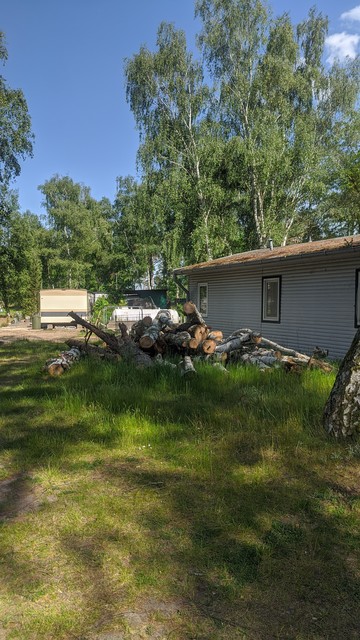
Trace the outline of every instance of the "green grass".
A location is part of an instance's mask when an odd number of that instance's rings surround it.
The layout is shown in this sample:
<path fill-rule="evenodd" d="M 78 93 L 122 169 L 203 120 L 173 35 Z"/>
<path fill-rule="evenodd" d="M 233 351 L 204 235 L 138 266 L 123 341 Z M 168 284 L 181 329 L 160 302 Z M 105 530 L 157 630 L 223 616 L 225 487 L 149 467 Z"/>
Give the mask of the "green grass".
<path fill-rule="evenodd" d="M 0 521 L 0 638 L 34 640 L 159 638 L 173 640 L 358 639 L 360 614 L 359 501 L 360 442 L 338 443 L 328 439 L 321 425 L 322 411 L 335 377 L 311 370 L 299 376 L 276 371 L 263 373 L 251 367 L 233 368 L 228 375 L 212 367 L 197 365 L 198 375 L 187 380 L 168 368 L 138 371 L 122 363 L 116 365 L 83 360 L 60 378 L 49 378 L 41 369 L 46 359 L 57 353 L 58 345 L 23 341 L 0 347 L 0 494 L 4 517 Z"/>

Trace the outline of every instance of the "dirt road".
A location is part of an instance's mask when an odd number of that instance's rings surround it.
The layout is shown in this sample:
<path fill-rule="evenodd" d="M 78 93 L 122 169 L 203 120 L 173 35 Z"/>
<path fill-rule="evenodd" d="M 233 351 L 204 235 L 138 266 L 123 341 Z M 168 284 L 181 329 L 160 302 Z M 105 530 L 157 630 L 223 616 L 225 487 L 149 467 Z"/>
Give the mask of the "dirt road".
<path fill-rule="evenodd" d="M 25 322 L 19 322 L 19 323 L 0 328 L 0 342 L 11 342 L 17 340 L 42 340 L 54 342 L 63 342 L 67 339 L 76 337 L 83 335 L 81 327 L 77 329 L 74 327 L 58 327 L 54 329 L 32 329 L 31 323 Z"/>

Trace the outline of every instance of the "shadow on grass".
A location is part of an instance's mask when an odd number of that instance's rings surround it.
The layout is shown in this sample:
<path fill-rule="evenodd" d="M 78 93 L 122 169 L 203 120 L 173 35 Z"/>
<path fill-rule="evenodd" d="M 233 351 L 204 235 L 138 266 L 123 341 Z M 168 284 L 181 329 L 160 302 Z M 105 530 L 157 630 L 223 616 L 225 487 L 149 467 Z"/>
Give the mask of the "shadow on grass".
<path fill-rule="evenodd" d="M 4 394 L 4 425 L 1 442 L 17 468 L 28 474 L 51 463 L 76 478 L 73 499 L 62 496 L 69 509 L 69 520 L 59 528 L 58 538 L 62 551 L 79 573 L 84 611 L 92 611 L 91 621 L 83 620 L 83 635 L 69 637 L 85 638 L 94 623 L 108 625 L 117 620 L 127 598 L 135 603 L 154 593 L 167 602 L 181 601 L 188 622 L 177 620 L 178 630 L 171 638 L 318 639 L 355 640 L 358 636 L 360 591 L 353 556 L 358 551 L 351 511 L 355 495 L 342 495 L 343 508 L 325 508 L 330 498 L 339 492 L 339 484 L 328 479 L 329 470 L 322 458 L 331 447 L 321 430 L 321 410 L 330 386 L 320 377 L 296 378 L 277 372 L 267 376 L 251 369 L 235 371 L 225 377 L 219 372 L 200 367 L 198 377 L 187 380 L 168 370 L 139 371 L 123 366 L 80 364 L 60 380 L 49 380 L 39 373 L 40 352 L 23 389 L 9 388 Z M 19 593 L 19 582 L 10 552 L 3 555 L 9 589 Z M 31 569 L 23 566 L 24 589 L 42 590 L 41 580 L 26 586 Z M 94 448 L 89 460 L 76 460 L 76 451 L 87 444 Z M 129 451 L 120 443 L 127 442 L 127 429 L 134 430 Z M 78 501 L 82 512 L 75 517 L 71 510 Z"/>
<path fill-rule="evenodd" d="M 295 467 L 290 459 L 287 465 L 298 481 L 286 487 L 282 479 L 235 486 L 231 478 L 231 469 L 225 470 L 222 484 L 215 482 L 207 483 L 185 474 L 174 477 L 172 473 L 147 470 L 136 460 L 126 468 L 114 466 L 107 469 L 107 480 L 115 483 L 119 475 L 131 487 L 157 494 L 158 508 L 140 509 L 134 521 L 146 531 L 149 546 L 144 550 L 133 547 L 132 558 L 135 568 L 149 567 L 149 558 L 156 559 L 151 585 L 160 583 L 169 566 L 172 577 L 166 586 L 172 597 L 182 597 L 196 615 L 245 632 L 249 638 L 345 638 L 354 640 L 358 635 L 360 586 L 349 560 L 351 548 L 356 549 L 357 541 L 334 517 L 323 515 L 313 495 L 324 495 L 327 486 L 323 479 L 300 464 Z M 132 549 L 131 536 L 123 545 Z"/>

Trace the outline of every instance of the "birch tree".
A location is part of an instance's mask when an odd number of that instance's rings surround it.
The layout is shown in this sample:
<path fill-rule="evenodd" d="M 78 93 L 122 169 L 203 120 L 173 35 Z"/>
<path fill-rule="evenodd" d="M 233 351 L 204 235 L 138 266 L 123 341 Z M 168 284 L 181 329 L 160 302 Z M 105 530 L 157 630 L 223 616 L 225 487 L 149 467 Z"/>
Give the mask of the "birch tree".
<path fill-rule="evenodd" d="M 327 19 L 312 9 L 306 20 L 294 28 L 287 13 L 274 19 L 265 4 L 258 0 L 196 0 L 196 11 L 203 24 L 199 39 L 209 71 L 217 86 L 228 143 L 227 163 L 229 186 L 238 191 L 239 211 L 251 246 L 264 247 L 270 235 L 279 245 L 301 237 L 306 213 L 326 192 L 327 160 L 341 140 L 341 123 L 351 120 L 355 111 L 358 83 L 356 62 L 325 69 L 323 63 L 324 44 L 327 31 Z"/>
<path fill-rule="evenodd" d="M 143 46 L 139 52 L 126 62 L 125 71 L 128 100 L 140 133 L 141 144 L 138 157 L 144 177 L 157 172 L 164 192 L 166 182 L 181 184 L 181 196 L 173 202 L 173 206 L 183 213 L 182 225 L 187 234 L 187 246 L 184 252 L 194 260 L 208 259 L 225 251 L 222 238 L 230 235 L 233 230 L 237 231 L 233 212 L 224 206 L 226 195 L 222 187 L 215 178 L 219 156 L 222 152 L 222 137 L 217 135 L 211 114 L 212 104 L 210 91 L 204 82 L 202 68 L 187 49 L 185 36 L 183 32 L 163 22 L 158 29 L 157 50 L 153 53 Z"/>

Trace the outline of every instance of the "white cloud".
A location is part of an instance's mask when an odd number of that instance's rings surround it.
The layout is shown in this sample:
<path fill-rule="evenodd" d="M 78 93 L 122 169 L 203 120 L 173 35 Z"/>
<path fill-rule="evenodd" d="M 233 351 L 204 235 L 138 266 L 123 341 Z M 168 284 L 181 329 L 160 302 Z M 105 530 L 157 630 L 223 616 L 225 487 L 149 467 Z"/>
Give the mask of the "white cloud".
<path fill-rule="evenodd" d="M 360 4 L 349 11 L 342 13 L 340 17 L 342 20 L 359 21 L 360 21 Z"/>
<path fill-rule="evenodd" d="M 340 32 L 327 37 L 325 42 L 329 51 L 329 55 L 327 59 L 328 63 L 333 63 L 335 59 L 343 62 L 348 56 L 351 60 L 355 58 L 357 54 L 357 48 L 360 41 L 360 35 L 354 34 L 349 34 L 345 32 Z"/>

